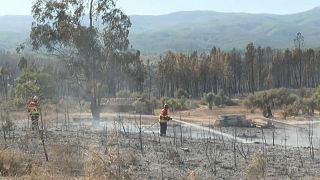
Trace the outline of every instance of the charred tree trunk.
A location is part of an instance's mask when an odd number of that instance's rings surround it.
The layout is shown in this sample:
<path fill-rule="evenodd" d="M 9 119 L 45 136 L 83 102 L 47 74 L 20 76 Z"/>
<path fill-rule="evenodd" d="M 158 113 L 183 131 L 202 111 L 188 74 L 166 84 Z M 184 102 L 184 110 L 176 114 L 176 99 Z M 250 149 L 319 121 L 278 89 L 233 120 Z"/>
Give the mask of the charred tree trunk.
<path fill-rule="evenodd" d="M 91 100 L 91 107 L 90 105 L 93 120 L 100 120 L 100 116 L 101 108 L 100 103 L 99 103 L 97 98 L 95 97 L 94 96 Z"/>

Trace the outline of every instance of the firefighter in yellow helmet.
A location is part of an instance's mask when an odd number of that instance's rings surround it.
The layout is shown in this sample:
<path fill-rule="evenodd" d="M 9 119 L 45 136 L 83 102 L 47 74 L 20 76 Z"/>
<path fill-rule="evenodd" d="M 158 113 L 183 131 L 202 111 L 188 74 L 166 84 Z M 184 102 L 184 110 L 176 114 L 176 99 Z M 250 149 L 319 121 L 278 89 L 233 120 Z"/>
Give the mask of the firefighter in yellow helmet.
<path fill-rule="evenodd" d="M 170 119 L 171 120 L 173 119 L 168 116 L 168 111 L 169 107 L 168 104 L 165 104 L 163 109 L 161 111 L 159 116 L 160 130 L 160 136 L 165 136 L 166 134 L 167 127 L 167 123 Z"/>
<path fill-rule="evenodd" d="M 31 101 L 32 102 L 28 103 L 27 108 L 27 112 L 28 110 L 29 115 L 31 118 L 32 126 L 32 130 L 38 130 L 39 128 L 39 124 L 40 110 L 41 110 L 40 105 L 38 101 L 38 97 L 36 96 L 34 96 Z"/>

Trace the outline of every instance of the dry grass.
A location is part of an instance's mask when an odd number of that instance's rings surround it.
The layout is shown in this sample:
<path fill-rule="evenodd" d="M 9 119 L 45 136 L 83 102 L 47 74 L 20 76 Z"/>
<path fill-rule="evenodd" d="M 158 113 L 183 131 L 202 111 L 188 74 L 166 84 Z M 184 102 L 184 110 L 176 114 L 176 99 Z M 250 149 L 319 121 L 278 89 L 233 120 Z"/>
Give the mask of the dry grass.
<path fill-rule="evenodd" d="M 20 176 L 27 173 L 26 171 L 27 165 L 26 160 L 24 156 L 20 151 L 15 150 L 11 150 L 7 149 L 9 150 L 4 150 L 0 151 L 0 172 L 1 176 Z"/>
<path fill-rule="evenodd" d="M 59 174 L 63 174 L 71 176 L 81 176 L 84 168 L 85 160 L 83 157 L 82 150 L 75 144 L 70 144 L 72 143 L 68 144 L 57 144 L 53 145 L 49 148 L 50 152 L 49 156 L 52 160 L 52 169 L 54 169 Z"/>
<path fill-rule="evenodd" d="M 166 155 L 166 158 L 172 162 L 173 163 L 180 164 L 181 162 L 181 158 L 178 152 L 178 151 L 175 150 L 171 148 L 169 148 L 165 151 Z"/>
<path fill-rule="evenodd" d="M 183 180 L 198 180 L 199 179 L 197 173 L 194 171 L 189 171 L 187 175 L 186 176 L 181 179 Z"/>
<path fill-rule="evenodd" d="M 167 159 L 173 161 L 177 160 L 179 157 L 179 156 L 178 152 L 172 149 L 168 149 L 167 153 L 166 151 L 167 157 Z"/>
<path fill-rule="evenodd" d="M 265 175 L 266 165 L 266 163 L 262 153 L 258 152 L 256 153 L 255 153 L 249 162 L 247 166 L 246 173 L 246 177 L 249 179 L 263 179 Z"/>
<path fill-rule="evenodd" d="M 120 153 L 118 158 L 117 148 L 113 148 L 108 150 L 108 154 L 104 154 L 100 152 L 97 148 L 92 148 L 89 152 L 85 167 L 86 172 L 86 176 L 90 179 L 130 179 L 130 177 L 126 170 L 127 168 L 130 164 L 137 163 L 138 159 L 134 156 L 130 155 L 130 153 L 121 149 Z"/>
<path fill-rule="evenodd" d="M 111 171 L 109 171 L 109 167 L 110 165 L 105 158 L 96 148 L 92 148 L 87 155 L 88 156 L 85 164 L 86 176 L 90 178 L 88 179 L 94 179 L 97 177 L 105 178 L 106 179 L 107 177 L 115 175 L 115 173 Z"/>

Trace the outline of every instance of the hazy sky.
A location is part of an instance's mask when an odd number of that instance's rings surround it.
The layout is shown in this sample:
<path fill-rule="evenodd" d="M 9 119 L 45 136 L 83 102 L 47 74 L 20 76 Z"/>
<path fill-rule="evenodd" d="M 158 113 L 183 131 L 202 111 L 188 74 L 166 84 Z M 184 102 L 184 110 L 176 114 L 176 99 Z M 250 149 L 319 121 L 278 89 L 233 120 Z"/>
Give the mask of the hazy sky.
<path fill-rule="evenodd" d="M 204 10 L 212 10 L 222 12 L 237 12 L 260 13 L 288 14 L 305 11 L 320 5 L 320 0 L 117 0 L 117 6 L 124 10 L 126 14 L 133 15 L 133 14 L 146 15 L 152 15 L 165 14 L 177 11 Z M 31 7 L 33 0 L 0 0 L 0 15 L 30 15 Z"/>

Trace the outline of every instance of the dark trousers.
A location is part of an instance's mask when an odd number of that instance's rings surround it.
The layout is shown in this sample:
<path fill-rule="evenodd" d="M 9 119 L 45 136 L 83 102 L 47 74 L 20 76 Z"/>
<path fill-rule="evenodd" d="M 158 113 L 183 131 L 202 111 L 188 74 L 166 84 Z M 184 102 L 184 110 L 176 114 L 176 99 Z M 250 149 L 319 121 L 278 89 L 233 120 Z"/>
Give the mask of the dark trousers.
<path fill-rule="evenodd" d="M 39 128 L 38 122 L 39 120 L 39 115 L 37 114 L 33 115 L 31 115 L 32 129 L 33 130 L 38 130 Z"/>
<path fill-rule="evenodd" d="M 166 134 L 167 126 L 167 122 L 160 122 L 160 135 L 165 135 Z"/>

